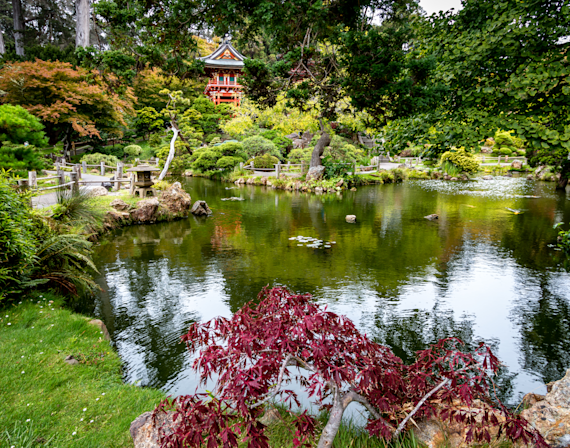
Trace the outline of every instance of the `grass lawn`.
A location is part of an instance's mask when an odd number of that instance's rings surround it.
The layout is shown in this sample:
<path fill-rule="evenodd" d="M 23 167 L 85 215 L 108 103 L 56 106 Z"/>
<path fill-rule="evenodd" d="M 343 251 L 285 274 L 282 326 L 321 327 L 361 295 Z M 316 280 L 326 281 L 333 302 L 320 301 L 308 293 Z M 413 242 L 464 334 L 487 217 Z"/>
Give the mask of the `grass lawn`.
<path fill-rule="evenodd" d="M 160 391 L 123 384 L 121 374 L 121 363 L 117 354 L 103 337 L 98 327 L 88 324 L 89 318 L 74 313 L 62 307 L 62 300 L 50 294 L 38 294 L 16 306 L 4 308 L 0 316 L 0 357 L 2 364 L 0 379 L 0 447 L 13 447 L 22 448 L 35 446 L 64 448 L 69 447 L 114 447 L 133 447 L 129 432 L 130 423 L 140 414 L 153 409 L 165 395 Z M 64 361 L 67 355 L 73 355 L 80 363 L 76 365 L 69 365 Z"/>

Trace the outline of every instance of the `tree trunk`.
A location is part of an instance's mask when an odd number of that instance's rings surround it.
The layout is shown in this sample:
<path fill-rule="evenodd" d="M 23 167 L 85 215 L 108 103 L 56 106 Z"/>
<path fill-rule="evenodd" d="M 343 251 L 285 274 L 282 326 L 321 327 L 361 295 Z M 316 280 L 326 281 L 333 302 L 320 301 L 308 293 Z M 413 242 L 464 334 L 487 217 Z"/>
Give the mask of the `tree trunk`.
<path fill-rule="evenodd" d="M 175 143 L 177 138 L 179 134 L 179 130 L 173 125 L 172 124 L 172 129 L 174 133 L 170 143 L 170 150 L 166 161 L 163 170 L 159 176 L 158 179 L 159 181 L 163 180 L 166 175 L 168 171 L 169 166 L 174 157 L 175 153 Z"/>
<path fill-rule="evenodd" d="M 90 0 L 76 0 L 76 47 L 85 47 L 89 46 L 90 20 Z"/>
<path fill-rule="evenodd" d="M 0 55 L 4 55 L 5 53 L 5 48 L 3 32 L 4 31 L 0 30 Z"/>
<path fill-rule="evenodd" d="M 319 120 L 321 131 L 321 135 L 314 148 L 312 155 L 310 164 L 310 168 L 317 167 L 322 165 L 321 161 L 321 157 L 324 151 L 325 147 L 329 145 L 331 141 L 330 135 L 326 132 L 321 118 Z"/>
<path fill-rule="evenodd" d="M 335 387 L 333 394 L 333 406 L 328 420 L 321 434 L 317 448 L 332 448 L 335 437 L 339 430 L 345 408 L 342 401 L 339 390 Z"/>
<path fill-rule="evenodd" d="M 19 56 L 24 56 L 24 19 L 22 9 L 22 5 L 21 0 L 12 0 L 13 8 L 14 34 L 16 53 Z"/>

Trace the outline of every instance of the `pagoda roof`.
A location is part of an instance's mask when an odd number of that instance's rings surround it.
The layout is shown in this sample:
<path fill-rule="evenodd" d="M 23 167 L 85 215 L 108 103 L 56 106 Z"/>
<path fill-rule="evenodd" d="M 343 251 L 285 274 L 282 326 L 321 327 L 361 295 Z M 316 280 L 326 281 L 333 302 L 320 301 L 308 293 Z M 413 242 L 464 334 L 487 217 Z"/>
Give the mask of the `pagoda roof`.
<path fill-rule="evenodd" d="M 242 69 L 244 65 L 243 61 L 245 58 L 241 53 L 232 46 L 229 40 L 224 39 L 218 48 L 211 54 L 200 59 L 205 62 L 206 68 L 223 68 Z"/>

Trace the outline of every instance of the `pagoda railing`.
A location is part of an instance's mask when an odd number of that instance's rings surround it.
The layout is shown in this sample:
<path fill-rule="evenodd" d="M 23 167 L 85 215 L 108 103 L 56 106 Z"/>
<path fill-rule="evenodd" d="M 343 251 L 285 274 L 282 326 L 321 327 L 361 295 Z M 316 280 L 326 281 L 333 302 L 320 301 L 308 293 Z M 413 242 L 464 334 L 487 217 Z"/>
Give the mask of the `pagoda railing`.
<path fill-rule="evenodd" d="M 209 86 L 232 87 L 241 87 L 243 86 L 236 82 L 235 81 L 221 82 L 217 80 L 210 80 L 208 83 Z"/>

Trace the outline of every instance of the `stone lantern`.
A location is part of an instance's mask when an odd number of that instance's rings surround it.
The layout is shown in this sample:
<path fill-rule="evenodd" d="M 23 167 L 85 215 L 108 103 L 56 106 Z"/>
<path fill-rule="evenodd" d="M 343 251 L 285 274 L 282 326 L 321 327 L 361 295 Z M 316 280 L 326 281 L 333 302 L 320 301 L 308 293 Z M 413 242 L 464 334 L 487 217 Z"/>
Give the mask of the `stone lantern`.
<path fill-rule="evenodd" d="M 148 192 L 149 192 L 156 197 L 156 191 L 151 187 L 154 185 L 154 181 L 152 179 L 152 172 L 161 171 L 157 167 L 145 165 L 139 165 L 139 166 L 128 169 L 127 172 L 131 172 L 135 176 L 135 180 L 132 185 L 131 193 L 134 197 L 138 191 L 140 198 L 146 197 Z"/>

